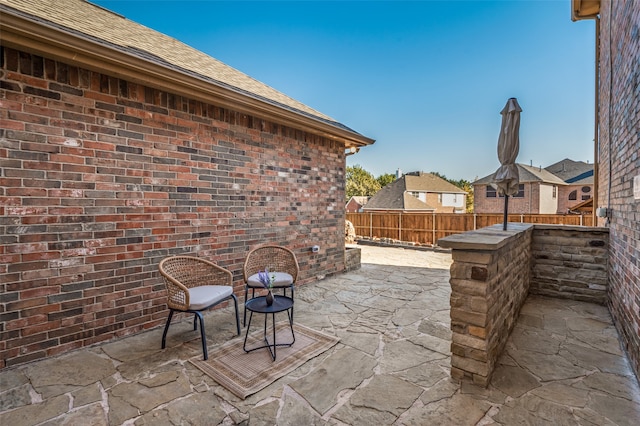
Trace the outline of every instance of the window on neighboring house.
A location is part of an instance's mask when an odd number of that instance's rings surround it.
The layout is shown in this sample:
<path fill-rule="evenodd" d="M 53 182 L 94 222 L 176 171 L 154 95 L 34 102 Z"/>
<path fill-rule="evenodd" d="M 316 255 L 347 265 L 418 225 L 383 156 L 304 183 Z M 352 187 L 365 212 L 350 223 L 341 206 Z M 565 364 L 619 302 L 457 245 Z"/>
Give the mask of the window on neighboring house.
<path fill-rule="evenodd" d="M 582 201 L 587 200 L 591 198 L 590 195 L 582 195 L 582 200 L 584 200 Z"/>
<path fill-rule="evenodd" d="M 487 185 L 487 198 L 503 197 L 503 195 L 498 195 L 498 192 L 491 186 Z M 518 185 L 518 192 L 513 196 L 510 198 L 524 198 L 524 183 L 522 183 Z"/>
<path fill-rule="evenodd" d="M 554 200 L 557 196 L 557 186 L 554 185 L 552 191 L 552 198 L 554 198 Z"/>
<path fill-rule="evenodd" d="M 585 193 L 589 193 L 591 191 L 591 187 L 587 186 L 583 186 L 582 188 L 582 192 Z"/>
<path fill-rule="evenodd" d="M 519 184 L 518 192 L 512 197 L 514 198 L 524 198 L 524 184 Z"/>
<path fill-rule="evenodd" d="M 524 198 L 524 184 L 519 184 L 518 188 L 518 192 L 514 195 L 513 194 L 512 198 Z M 499 197 L 503 198 L 503 195 L 499 195 Z"/>
<path fill-rule="evenodd" d="M 420 192 L 416 191 L 410 191 L 410 194 L 416 198 L 420 199 Z"/>
<path fill-rule="evenodd" d="M 573 190 L 575 191 L 570 192 L 568 196 L 568 200 L 577 200 L 577 190 Z"/>

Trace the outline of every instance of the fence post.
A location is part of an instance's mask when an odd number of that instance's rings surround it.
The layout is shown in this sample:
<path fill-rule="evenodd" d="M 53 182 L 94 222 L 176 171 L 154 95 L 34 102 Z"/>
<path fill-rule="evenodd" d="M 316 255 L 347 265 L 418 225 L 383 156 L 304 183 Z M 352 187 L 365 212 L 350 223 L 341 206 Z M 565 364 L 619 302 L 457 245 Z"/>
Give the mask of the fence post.
<path fill-rule="evenodd" d="M 583 226 L 583 216 L 584 215 L 580 214 L 580 226 Z"/>
<path fill-rule="evenodd" d="M 435 245 L 436 245 L 436 217 L 435 210 L 432 214 L 432 244 Z"/>
<path fill-rule="evenodd" d="M 372 212 L 370 212 L 370 220 L 369 218 L 370 224 L 370 233 L 369 237 L 372 238 L 373 238 L 372 225 Z"/>
<path fill-rule="evenodd" d="M 473 216 L 473 230 L 476 230 L 477 228 L 477 214 L 474 213 Z"/>
<path fill-rule="evenodd" d="M 399 212 L 399 229 L 398 240 L 401 241 L 402 241 L 402 212 Z"/>

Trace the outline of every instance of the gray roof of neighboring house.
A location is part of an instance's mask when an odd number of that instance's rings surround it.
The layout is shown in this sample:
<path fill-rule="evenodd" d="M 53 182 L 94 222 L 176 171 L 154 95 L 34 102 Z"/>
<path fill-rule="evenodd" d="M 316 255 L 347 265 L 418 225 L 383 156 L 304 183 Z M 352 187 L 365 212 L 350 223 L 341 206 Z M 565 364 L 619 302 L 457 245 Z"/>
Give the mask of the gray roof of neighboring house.
<path fill-rule="evenodd" d="M 407 192 L 415 191 L 420 192 L 445 193 L 457 193 L 466 194 L 466 192 L 452 184 L 430 173 L 415 172 L 406 174 L 395 181 L 385 186 L 372 197 L 363 208 L 365 210 L 435 210 L 435 207 L 429 205 Z"/>
<path fill-rule="evenodd" d="M 549 183 L 559 185 L 565 185 L 564 181 L 555 175 L 545 169 L 538 167 L 534 167 L 521 164 L 517 164 L 519 175 L 519 181 L 522 183 L 534 182 Z M 486 185 L 492 183 L 495 172 L 491 174 L 475 181 L 472 185 Z"/>
<path fill-rule="evenodd" d="M 435 210 L 435 208 L 426 204 L 410 194 L 406 193 L 404 179 L 401 178 L 385 186 L 375 194 L 371 198 L 363 208 L 363 210 Z"/>
<path fill-rule="evenodd" d="M 364 210 L 371 209 L 386 209 L 390 208 L 397 209 L 404 209 L 404 182 L 397 180 L 383 187 L 375 194 L 374 194 L 363 208 Z"/>
<path fill-rule="evenodd" d="M 171 37 L 146 27 L 108 10 L 84 0 L 0 0 L 0 11 L 7 16 L 3 17 L 7 25 L 11 14 L 29 21 L 96 44 L 104 49 L 111 49 L 188 76 L 199 79 L 213 86 L 217 86 L 291 112 L 316 120 L 365 139 L 364 144 L 371 144 L 373 140 L 363 137 L 348 127 L 294 99 L 206 54 L 195 49 Z"/>
<path fill-rule="evenodd" d="M 593 184 L 594 180 L 594 165 L 580 161 L 574 161 L 569 159 L 565 159 L 544 168 L 548 171 L 559 177 L 561 179 L 566 183 L 575 185 L 582 184 L 588 185 L 589 184 Z"/>

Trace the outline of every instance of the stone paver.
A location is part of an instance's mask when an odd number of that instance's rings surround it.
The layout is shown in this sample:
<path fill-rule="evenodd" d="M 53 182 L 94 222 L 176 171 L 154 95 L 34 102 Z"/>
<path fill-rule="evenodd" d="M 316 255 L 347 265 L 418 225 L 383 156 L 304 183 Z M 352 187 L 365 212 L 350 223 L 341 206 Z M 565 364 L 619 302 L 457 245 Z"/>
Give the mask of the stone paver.
<path fill-rule="evenodd" d="M 165 350 L 160 350 L 160 329 L 37 362 L 0 371 L 0 425 L 237 425 L 501 425 L 524 424 L 632 425 L 640 424 L 640 389 L 626 359 L 606 307 L 588 303 L 529 296 L 487 389 L 450 380 L 449 268 L 452 256 L 444 253 L 362 245 L 362 268 L 351 272 L 303 286 L 296 291 L 296 322 L 341 337 L 338 345 L 243 401 L 188 363 L 189 358 L 200 353 L 199 332 L 193 332 L 191 319 L 172 325 Z M 211 346 L 237 337 L 228 311 L 215 310 L 206 315 L 207 339 Z"/>

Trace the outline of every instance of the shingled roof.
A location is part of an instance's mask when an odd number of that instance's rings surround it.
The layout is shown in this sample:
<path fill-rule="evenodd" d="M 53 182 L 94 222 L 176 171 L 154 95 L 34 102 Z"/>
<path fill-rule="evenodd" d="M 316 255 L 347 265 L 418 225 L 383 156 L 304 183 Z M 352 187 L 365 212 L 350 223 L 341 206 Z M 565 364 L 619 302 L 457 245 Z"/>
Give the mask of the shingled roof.
<path fill-rule="evenodd" d="M 404 175 L 403 177 L 405 181 L 405 187 L 407 191 L 422 191 L 440 193 L 458 193 L 465 194 L 466 192 L 447 181 L 431 173 L 417 172 L 412 172 Z"/>
<path fill-rule="evenodd" d="M 466 192 L 445 180 L 430 173 L 418 172 L 413 172 L 404 175 L 395 181 L 385 186 L 373 196 L 363 208 L 365 210 L 416 210 L 433 211 L 437 209 L 422 201 L 409 193 L 412 192 L 453 193 L 467 194 Z"/>
<path fill-rule="evenodd" d="M 375 194 L 374 194 L 363 208 L 365 210 L 422 210 L 433 211 L 435 208 L 426 204 L 415 197 L 406 193 L 404 177 L 397 180 L 385 186 Z"/>
<path fill-rule="evenodd" d="M 137 23 L 85 0 L 0 0 L 1 26 L 3 44 L 19 48 L 27 47 L 32 51 L 95 69 L 101 69 L 106 65 L 116 68 L 118 75 L 165 89 L 186 90 L 189 95 L 207 101 L 213 100 L 235 109 L 278 121 L 285 120 L 285 124 L 290 125 L 345 142 L 345 148 L 373 144 L 373 140 L 362 135 L 330 117 L 215 59 L 175 39 Z"/>
<path fill-rule="evenodd" d="M 566 158 L 545 168 L 548 171 L 559 177 L 561 179 L 568 184 L 582 184 L 586 185 L 593 184 L 594 180 L 594 165 L 580 161 L 576 161 Z"/>
<path fill-rule="evenodd" d="M 547 183 L 558 185 L 565 185 L 565 182 L 560 178 L 547 170 L 540 167 L 535 167 L 521 164 L 517 164 L 519 175 L 519 179 L 520 183 L 536 182 Z M 495 172 L 491 174 L 475 181 L 472 185 L 484 185 L 492 183 Z"/>

